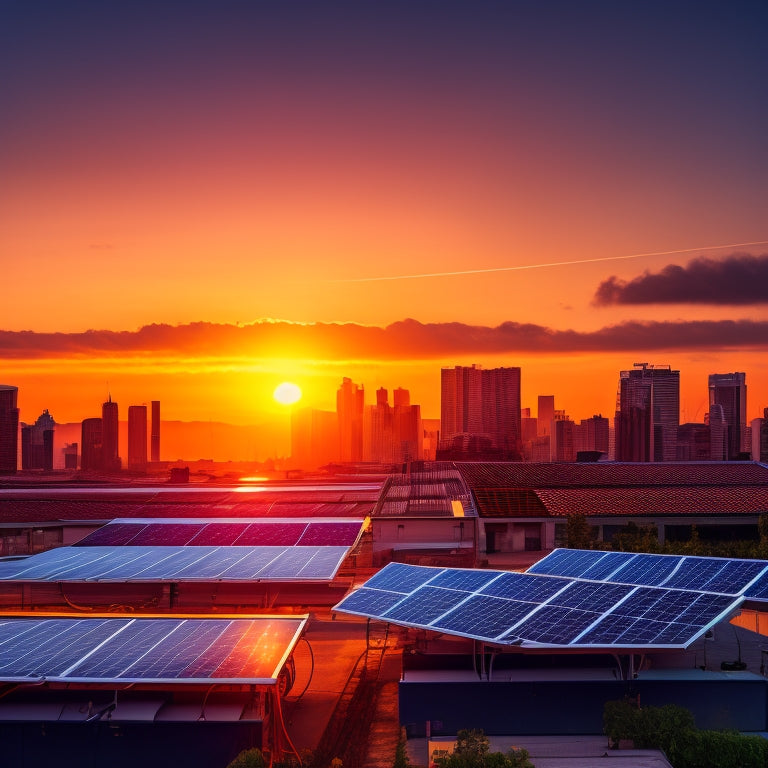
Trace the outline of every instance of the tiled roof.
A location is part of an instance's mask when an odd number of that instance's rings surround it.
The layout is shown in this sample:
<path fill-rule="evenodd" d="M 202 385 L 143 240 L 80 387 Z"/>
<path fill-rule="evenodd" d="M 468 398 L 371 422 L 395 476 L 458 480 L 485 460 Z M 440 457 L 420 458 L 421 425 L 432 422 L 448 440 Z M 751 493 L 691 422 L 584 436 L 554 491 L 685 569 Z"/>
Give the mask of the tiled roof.
<path fill-rule="evenodd" d="M 529 463 L 457 462 L 455 465 L 470 488 L 475 492 L 479 488 L 552 488 L 559 487 L 696 486 L 760 486 L 768 489 L 768 466 L 753 462 L 713 462 L 627 463 L 600 462 L 594 463 Z"/>

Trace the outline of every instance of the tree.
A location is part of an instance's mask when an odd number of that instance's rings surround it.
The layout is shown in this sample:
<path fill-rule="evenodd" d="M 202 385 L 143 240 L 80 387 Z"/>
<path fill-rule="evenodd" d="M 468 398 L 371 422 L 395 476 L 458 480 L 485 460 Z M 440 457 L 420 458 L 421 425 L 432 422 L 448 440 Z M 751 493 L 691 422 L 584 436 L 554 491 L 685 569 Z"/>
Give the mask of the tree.
<path fill-rule="evenodd" d="M 437 759 L 437 765 L 441 768 L 535 768 L 529 760 L 529 753 L 523 749 L 512 749 L 505 753 L 499 752 L 491 752 L 489 739 L 481 729 L 464 729 L 458 731 L 456 745 L 452 754 Z"/>
<path fill-rule="evenodd" d="M 583 514 L 572 514 L 567 516 L 566 527 L 566 544 L 567 548 L 576 549 L 591 549 L 593 544 L 591 530 L 586 518 Z"/>
<path fill-rule="evenodd" d="M 266 768 L 266 762 L 260 749 L 256 748 L 240 751 L 236 758 L 230 762 L 227 768 Z"/>

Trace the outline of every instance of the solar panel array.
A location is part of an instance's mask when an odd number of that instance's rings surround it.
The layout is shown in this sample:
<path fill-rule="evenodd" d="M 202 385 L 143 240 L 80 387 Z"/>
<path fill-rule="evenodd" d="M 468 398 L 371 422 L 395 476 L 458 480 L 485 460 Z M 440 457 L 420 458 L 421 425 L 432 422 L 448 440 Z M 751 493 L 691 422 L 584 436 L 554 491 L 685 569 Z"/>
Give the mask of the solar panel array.
<path fill-rule="evenodd" d="M 280 617 L 193 619 L 165 618 L 14 618 L 0 619 L 0 681 L 31 681 L 107 683 L 115 682 L 168 683 L 224 683 L 237 684 L 274 683 L 282 667 L 304 629 L 306 617 Z"/>
<path fill-rule="evenodd" d="M 527 573 L 636 585 L 653 586 L 711 592 L 732 595 L 741 595 L 764 589 L 768 600 L 768 562 L 757 560 L 597 551 L 587 550 L 557 549 L 528 569 Z"/>
<path fill-rule="evenodd" d="M 741 596 L 698 590 L 595 581 L 560 576 L 485 570 L 434 568 L 391 563 L 339 603 L 334 610 L 400 624 L 502 644 L 549 645 L 592 648 L 685 647 L 732 612 L 743 601 Z M 586 557 L 584 563 L 592 567 L 597 564 Z"/>
<path fill-rule="evenodd" d="M 304 547 L 254 546 L 190 547 L 150 546 L 110 547 L 90 546 L 86 547 L 65 547 L 49 550 L 25 559 L 0 562 L 0 581 L 99 581 L 214 581 L 285 580 L 296 581 L 317 580 L 332 580 L 350 549 L 344 546 Z"/>
<path fill-rule="evenodd" d="M 176 519 L 154 520 L 118 519 L 105 525 L 78 542 L 75 546 L 250 546 L 258 545 L 273 546 L 353 546 L 360 536 L 363 520 L 284 520 L 278 519 L 256 520 L 219 519 L 209 520 Z"/>

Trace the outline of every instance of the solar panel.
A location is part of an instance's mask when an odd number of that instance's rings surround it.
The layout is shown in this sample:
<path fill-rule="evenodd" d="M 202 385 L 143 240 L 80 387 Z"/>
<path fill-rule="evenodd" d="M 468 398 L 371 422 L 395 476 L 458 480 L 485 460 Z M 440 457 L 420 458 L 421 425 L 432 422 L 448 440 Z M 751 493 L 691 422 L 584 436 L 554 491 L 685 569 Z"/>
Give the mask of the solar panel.
<path fill-rule="evenodd" d="M 311 522 L 299 540 L 297 545 L 304 546 L 353 546 L 360 534 L 361 525 L 357 522 Z"/>
<path fill-rule="evenodd" d="M 304 629 L 307 617 L 250 617 L 244 618 L 190 619 L 170 618 L 12 618 L 0 622 L 0 681 L 30 681 L 42 679 L 54 682 L 153 682 L 176 683 L 225 682 L 235 684 L 274 683 L 285 661 Z"/>
<path fill-rule="evenodd" d="M 142 523 L 110 523 L 100 528 L 74 544 L 74 546 L 125 546 L 139 533 L 147 526 Z"/>
<path fill-rule="evenodd" d="M 442 569 L 391 563 L 370 579 L 358 590 L 345 597 L 333 610 L 503 644 L 619 647 L 623 646 L 686 647 L 709 628 L 735 610 L 742 601 L 741 596 L 716 593 L 534 574 L 471 569 Z M 567 558 L 560 560 L 558 567 L 588 569 L 596 565 L 604 553 L 595 553 L 599 557 Z M 653 579 L 653 575 L 646 567 L 650 560 L 633 572 L 639 577 Z M 664 575 L 669 572 L 670 557 L 661 564 Z M 621 564 L 615 558 L 611 567 Z"/>
<path fill-rule="evenodd" d="M 687 556 L 557 549 L 528 569 L 527 573 L 594 580 L 599 581 L 715 592 L 738 596 L 746 591 L 750 597 L 756 597 L 759 592 L 768 600 L 768 561 Z M 765 573 L 765 588 L 761 585 Z"/>
<path fill-rule="evenodd" d="M 260 522 L 250 524 L 246 529 L 234 542 L 237 546 L 251 546 L 255 545 L 266 546 L 295 546 L 306 528 L 306 523 L 302 522 L 280 523 Z"/>
<path fill-rule="evenodd" d="M 209 523 L 188 542 L 188 546 L 226 546 L 233 545 L 237 539 L 248 527 L 248 523 Z"/>
<path fill-rule="evenodd" d="M 201 523 L 157 523 L 146 525 L 129 543 L 133 546 L 185 546 L 205 525 Z"/>

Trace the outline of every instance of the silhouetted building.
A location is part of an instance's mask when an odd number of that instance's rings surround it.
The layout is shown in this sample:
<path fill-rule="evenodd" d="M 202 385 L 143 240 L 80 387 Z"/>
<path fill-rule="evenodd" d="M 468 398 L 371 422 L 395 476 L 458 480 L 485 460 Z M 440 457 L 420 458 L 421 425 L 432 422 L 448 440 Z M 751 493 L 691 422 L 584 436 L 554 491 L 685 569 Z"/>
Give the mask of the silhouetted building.
<path fill-rule="evenodd" d="M 725 422 L 727 426 L 727 460 L 736 460 L 745 452 L 749 450 L 746 435 L 746 400 L 747 392 L 745 380 L 746 376 L 745 372 L 736 372 L 724 374 L 710 374 L 708 379 L 709 399 L 710 410 L 714 404 L 722 405 Z"/>
<path fill-rule="evenodd" d="M 0 474 L 13 474 L 17 472 L 18 461 L 19 410 L 17 406 L 18 387 L 0 384 Z"/>
<path fill-rule="evenodd" d="M 557 419 L 554 423 L 554 431 L 553 435 L 555 448 L 553 460 L 559 462 L 571 462 L 576 460 L 576 452 L 574 442 L 574 432 L 576 425 L 572 420 L 566 418 L 564 419 Z"/>
<path fill-rule="evenodd" d="M 160 401 L 151 401 L 151 431 L 150 458 L 153 463 L 160 462 Z"/>
<path fill-rule="evenodd" d="M 552 426 L 555 416 L 555 410 L 554 395 L 538 395 L 537 423 L 538 436 L 550 435 L 552 431 Z"/>
<path fill-rule="evenodd" d="M 46 408 L 33 425 L 22 424 L 21 434 L 22 450 L 22 470 L 40 470 L 51 471 L 53 467 L 53 440 L 55 425 L 55 421 Z"/>
<path fill-rule="evenodd" d="M 728 426 L 725 418 L 724 409 L 721 404 L 711 404 L 709 413 L 705 417 L 705 422 L 709 429 L 710 441 L 710 459 L 714 461 L 726 461 L 728 457 Z"/>
<path fill-rule="evenodd" d="M 752 460 L 764 463 L 768 463 L 768 408 L 764 408 L 764 417 L 753 419 L 751 423 Z"/>
<path fill-rule="evenodd" d="M 102 466 L 102 418 L 94 418 L 83 419 L 81 430 L 81 469 L 90 471 L 99 470 Z"/>
<path fill-rule="evenodd" d="M 678 426 L 678 431 L 676 455 L 678 461 L 708 461 L 711 457 L 711 438 L 709 425 L 705 423 L 685 423 Z"/>
<path fill-rule="evenodd" d="M 376 391 L 377 400 L 376 405 L 366 407 L 364 411 L 363 455 L 364 461 L 388 464 L 415 461 L 423 459 L 423 432 L 419 405 L 410 405 L 409 391 L 402 388 L 394 389 L 394 407 L 389 406 L 387 389 L 381 388 Z"/>
<path fill-rule="evenodd" d="M 654 366 L 647 363 L 636 363 L 634 370 L 620 372 L 615 423 L 616 435 L 616 460 L 632 462 L 675 461 L 677 432 L 679 424 L 679 371 L 673 371 L 670 366 Z"/>
<path fill-rule="evenodd" d="M 136 468 L 145 467 L 147 462 L 147 407 L 144 405 L 133 405 L 128 407 L 128 453 L 127 462 L 129 467 Z"/>
<path fill-rule="evenodd" d="M 364 401 L 364 388 L 353 383 L 350 379 L 345 377 L 337 393 L 338 438 L 339 442 L 339 457 L 341 462 L 361 462 L 363 458 L 363 423 Z"/>
<path fill-rule="evenodd" d="M 579 424 L 574 426 L 574 449 L 576 453 L 583 452 L 598 452 L 607 456 L 610 449 L 610 426 L 608 418 L 598 415 L 594 415 L 590 418 L 581 420 Z"/>
<path fill-rule="evenodd" d="M 101 469 L 108 471 L 115 471 L 120 469 L 121 464 L 119 454 L 118 439 L 119 435 L 118 404 L 112 401 L 110 394 L 108 401 L 102 404 L 102 464 Z"/>
<path fill-rule="evenodd" d="M 78 443 L 69 443 L 64 446 L 63 452 L 64 462 L 64 468 L 68 470 L 75 470 L 78 466 Z"/>
<path fill-rule="evenodd" d="M 521 445 L 521 392 L 521 369 L 517 367 L 487 369 L 474 365 L 470 367 L 459 366 L 441 369 L 441 445 L 453 452 L 462 444 L 475 446 L 484 454 L 485 448 L 478 447 L 489 445 L 491 451 L 508 459 L 519 458 Z M 459 442 L 453 439 L 460 436 Z"/>

